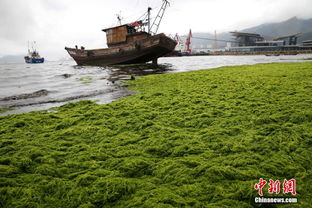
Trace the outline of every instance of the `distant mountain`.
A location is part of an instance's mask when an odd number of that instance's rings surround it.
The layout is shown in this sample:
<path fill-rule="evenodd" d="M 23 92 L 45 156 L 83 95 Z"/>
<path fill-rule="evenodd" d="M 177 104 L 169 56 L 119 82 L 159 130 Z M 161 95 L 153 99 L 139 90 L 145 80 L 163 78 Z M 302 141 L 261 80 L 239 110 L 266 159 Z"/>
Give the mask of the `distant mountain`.
<path fill-rule="evenodd" d="M 24 61 L 23 55 L 18 55 L 20 56 L 6 56 L 0 57 L 0 63 L 23 63 Z"/>
<path fill-rule="evenodd" d="M 301 42 L 305 40 L 312 40 L 312 32 L 306 32 L 308 33 L 304 33 L 298 38 L 299 42 Z"/>
<path fill-rule="evenodd" d="M 298 43 L 300 43 L 304 40 L 312 40 L 312 19 L 298 19 L 296 16 L 285 21 L 277 23 L 268 23 L 246 29 L 239 31 L 242 32 L 257 33 L 261 35 L 267 40 L 271 40 L 277 37 L 287 35 L 298 33 L 302 33 L 301 37 L 298 38 Z M 205 48 L 209 45 L 212 46 L 214 42 L 213 40 L 204 40 L 193 38 L 192 41 L 192 48 Z M 217 34 L 217 39 L 224 40 L 233 40 L 231 34 L 228 32 L 222 33 Z M 208 33 L 193 33 L 193 37 L 198 37 L 203 38 L 214 39 L 214 34 Z M 226 42 L 218 42 L 218 47 L 222 48 L 226 46 Z M 183 35 L 183 40 L 185 37 Z"/>
<path fill-rule="evenodd" d="M 302 33 L 302 36 L 303 37 L 299 38 L 299 42 L 303 41 L 301 40 L 312 39 L 311 32 L 312 34 L 312 19 L 298 19 L 296 16 L 285 21 L 278 23 L 270 23 L 264 24 L 254 27 L 242 30 L 242 32 L 247 32 L 258 33 L 264 36 L 265 37 L 271 37 L 271 39 L 281 36 L 293 34 L 298 33 Z"/>

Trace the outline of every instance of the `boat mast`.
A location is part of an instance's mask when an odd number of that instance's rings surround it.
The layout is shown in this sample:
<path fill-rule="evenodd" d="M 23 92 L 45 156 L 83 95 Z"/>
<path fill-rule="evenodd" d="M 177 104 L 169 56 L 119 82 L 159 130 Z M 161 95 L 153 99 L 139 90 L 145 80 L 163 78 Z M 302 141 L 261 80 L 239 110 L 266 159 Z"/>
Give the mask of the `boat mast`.
<path fill-rule="evenodd" d="M 163 17 L 165 12 L 166 8 L 170 5 L 168 0 L 163 0 L 163 3 L 151 27 L 150 26 L 150 30 L 149 32 L 153 35 L 155 35 L 156 34 L 158 30 Z M 150 14 L 150 9 L 149 12 Z"/>
<path fill-rule="evenodd" d="M 34 40 L 32 43 L 32 49 L 33 53 L 35 50 L 35 46 L 36 42 Z"/>

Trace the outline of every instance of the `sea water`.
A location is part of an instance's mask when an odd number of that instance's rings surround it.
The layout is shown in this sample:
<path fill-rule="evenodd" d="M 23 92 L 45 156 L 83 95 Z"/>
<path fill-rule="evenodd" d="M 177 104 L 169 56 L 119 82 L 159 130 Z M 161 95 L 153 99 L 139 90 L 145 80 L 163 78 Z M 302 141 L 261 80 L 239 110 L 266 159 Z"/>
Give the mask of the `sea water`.
<path fill-rule="evenodd" d="M 262 55 L 254 56 L 203 56 L 173 57 L 159 58 L 160 67 L 156 68 L 150 65 L 144 66 L 129 66 L 107 67 L 85 66 L 77 66 L 74 61 L 64 61 L 46 62 L 42 64 L 27 64 L 23 63 L 11 64 L 0 64 L 0 108 L 6 108 L 10 107 L 14 109 L 1 114 L 3 115 L 27 112 L 37 110 L 43 110 L 62 105 L 70 102 L 74 102 L 82 100 L 93 100 L 101 104 L 110 102 L 133 93 L 120 85 L 121 81 L 136 77 L 156 73 L 167 73 L 182 72 L 203 69 L 211 69 L 223 66 L 245 65 L 249 65 L 261 63 L 284 62 L 300 62 L 305 58 L 311 57 L 312 55 L 308 55 L 284 56 L 266 56 Z"/>

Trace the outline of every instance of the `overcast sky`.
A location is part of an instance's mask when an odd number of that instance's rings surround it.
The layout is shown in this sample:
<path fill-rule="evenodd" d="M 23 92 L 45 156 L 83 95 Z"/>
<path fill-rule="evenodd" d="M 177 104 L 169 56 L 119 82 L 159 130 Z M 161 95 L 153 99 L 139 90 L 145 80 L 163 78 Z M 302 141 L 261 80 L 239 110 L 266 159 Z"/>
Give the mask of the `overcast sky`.
<path fill-rule="evenodd" d="M 154 8 L 152 11 L 155 16 L 163 0 L 26 0 L 0 0 L 0 46 L 1 44 L 0 56 L 11 55 L 26 55 L 27 49 L 27 41 L 36 40 L 40 54 L 50 60 L 68 57 L 64 48 L 66 46 L 82 45 L 88 48 L 101 48 L 106 47 L 106 42 L 105 33 L 100 30 L 117 24 L 116 14 L 119 12 L 124 19 L 123 23 L 132 22 L 141 16 L 146 10 L 148 6 Z M 191 27 L 193 32 L 212 32 L 215 30 L 222 32 L 234 30 L 238 30 L 264 23 L 282 21 L 290 18 L 294 16 L 305 19 L 312 18 L 312 0 L 171 0 L 171 5 L 166 12 L 159 31 L 168 34 L 186 34 Z"/>

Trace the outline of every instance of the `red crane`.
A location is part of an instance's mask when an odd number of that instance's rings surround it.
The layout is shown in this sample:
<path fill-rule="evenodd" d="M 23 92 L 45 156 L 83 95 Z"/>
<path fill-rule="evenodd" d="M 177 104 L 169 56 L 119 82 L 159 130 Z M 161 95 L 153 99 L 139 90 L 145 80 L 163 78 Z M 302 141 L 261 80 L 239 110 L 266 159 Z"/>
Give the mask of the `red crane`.
<path fill-rule="evenodd" d="M 189 34 L 186 39 L 186 43 L 185 41 L 186 47 L 185 52 L 191 53 L 191 51 L 192 51 L 190 47 L 191 44 L 192 32 L 190 28 Z"/>

